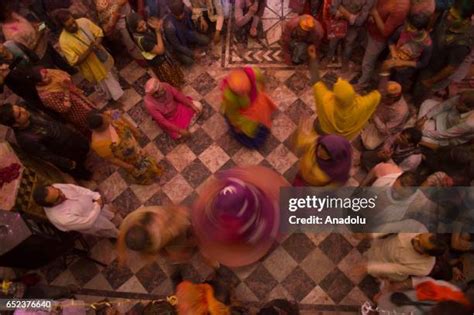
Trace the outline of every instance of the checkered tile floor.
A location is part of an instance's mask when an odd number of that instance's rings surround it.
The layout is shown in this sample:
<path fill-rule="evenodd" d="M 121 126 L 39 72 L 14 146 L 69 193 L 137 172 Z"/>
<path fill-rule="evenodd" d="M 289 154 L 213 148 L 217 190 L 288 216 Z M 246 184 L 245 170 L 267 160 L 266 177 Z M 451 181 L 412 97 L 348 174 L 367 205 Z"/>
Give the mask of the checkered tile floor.
<path fill-rule="evenodd" d="M 222 67 L 224 55 L 215 51 L 226 51 L 228 42 L 223 42 L 224 47 L 218 47 L 197 64 L 185 72 L 187 84 L 183 89 L 184 93 L 203 103 L 204 113 L 192 128 L 192 137 L 184 141 L 174 141 L 161 131 L 146 112 L 142 100 L 144 84 L 150 75 L 147 71 L 125 57 L 116 60 L 121 82 L 126 91 L 124 96 L 117 102 L 108 103 L 100 102 L 95 90 L 85 83 L 81 84 L 101 108 L 119 108 L 135 122 L 142 132 L 140 143 L 142 147 L 157 159 L 165 172 L 157 183 L 147 186 L 131 185 L 122 171 L 99 160 L 94 161 L 95 177 L 99 189 L 107 201 L 117 207 L 123 216 L 143 205 L 159 205 L 171 202 L 191 205 L 205 182 L 213 173 L 239 165 L 263 165 L 273 169 L 292 182 L 297 169 L 297 159 L 290 149 L 290 139 L 300 117 L 315 117 L 312 94 L 309 85 L 309 73 L 305 70 L 270 67 L 264 68 L 269 94 L 278 105 L 278 109 L 274 116 L 272 134 L 263 148 L 253 151 L 243 148 L 229 135 L 226 123 L 219 111 L 220 96 L 219 83 L 228 71 Z M 284 236 L 266 257 L 254 265 L 238 269 L 224 269 L 224 278 L 234 287 L 236 299 L 245 302 L 261 302 L 276 298 L 288 298 L 297 301 L 310 310 L 308 314 L 316 314 L 315 310 L 353 311 L 375 293 L 376 285 L 373 279 L 355 268 L 362 260 L 362 255 L 367 246 L 345 234 L 295 234 Z M 122 268 L 117 265 L 115 246 L 107 239 L 99 240 L 88 237 L 92 257 L 107 264 L 106 269 L 82 258 L 71 264 L 65 271 L 59 261 L 41 270 L 47 282 L 53 285 L 66 285 L 75 284 L 86 289 L 166 295 L 172 293 L 169 277 L 172 270 L 159 256 L 155 261 L 148 263 L 133 255 L 127 268 Z M 198 256 L 186 267 L 185 276 L 196 281 L 205 279 L 211 272 Z M 365 175 L 354 167 L 351 183 L 356 184 Z M 355 161 L 358 155 L 355 149 Z"/>

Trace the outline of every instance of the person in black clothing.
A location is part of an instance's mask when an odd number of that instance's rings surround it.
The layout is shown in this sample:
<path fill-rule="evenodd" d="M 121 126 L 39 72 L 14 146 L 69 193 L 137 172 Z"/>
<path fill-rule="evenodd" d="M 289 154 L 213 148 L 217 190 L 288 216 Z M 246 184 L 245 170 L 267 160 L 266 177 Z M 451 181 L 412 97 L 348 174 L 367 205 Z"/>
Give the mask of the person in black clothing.
<path fill-rule="evenodd" d="M 83 135 L 68 127 L 51 119 L 47 119 L 39 114 L 31 115 L 29 111 L 22 106 L 6 103 L 0 107 L 0 123 L 13 128 L 17 142 L 21 149 L 30 154 L 54 165 L 63 171 L 68 173 L 78 179 L 90 179 L 91 173 L 86 169 L 84 165 L 89 149 L 89 142 Z"/>

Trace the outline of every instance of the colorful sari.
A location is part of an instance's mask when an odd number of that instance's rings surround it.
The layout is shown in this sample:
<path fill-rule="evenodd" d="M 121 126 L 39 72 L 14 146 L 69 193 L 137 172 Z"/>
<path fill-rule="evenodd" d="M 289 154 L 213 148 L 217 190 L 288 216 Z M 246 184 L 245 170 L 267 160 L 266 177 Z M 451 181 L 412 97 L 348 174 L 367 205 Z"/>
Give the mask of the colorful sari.
<path fill-rule="evenodd" d="M 36 89 L 41 100 L 46 107 L 60 114 L 64 119 L 72 124 L 80 131 L 87 136 L 91 134 L 88 128 L 86 119 L 88 114 L 96 107 L 83 93 L 83 91 L 76 87 L 72 82 L 70 75 L 63 71 L 54 69 L 47 69 L 47 76 L 52 80 L 46 85 L 37 85 Z M 67 105 L 66 98 L 69 97 L 70 104 Z"/>
<path fill-rule="evenodd" d="M 133 165 L 134 169 L 129 173 L 138 184 L 146 185 L 154 182 L 157 176 L 161 175 L 162 170 L 157 164 L 156 160 L 152 157 L 147 155 L 140 147 L 134 136 L 132 131 L 127 122 L 121 116 L 118 111 L 115 111 L 110 114 L 111 119 L 111 127 L 113 127 L 119 136 L 120 142 L 114 143 L 110 140 L 102 140 L 94 139 L 94 133 L 92 136 L 91 147 L 98 155 L 105 159 L 109 159 L 113 157 L 126 163 Z"/>

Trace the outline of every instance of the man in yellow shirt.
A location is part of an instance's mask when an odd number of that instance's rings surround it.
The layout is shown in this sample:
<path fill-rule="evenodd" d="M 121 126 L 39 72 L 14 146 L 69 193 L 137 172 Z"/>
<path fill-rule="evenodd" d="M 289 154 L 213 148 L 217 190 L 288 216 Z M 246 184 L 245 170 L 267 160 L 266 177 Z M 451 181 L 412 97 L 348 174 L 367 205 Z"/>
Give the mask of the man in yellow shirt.
<path fill-rule="evenodd" d="M 310 68 L 312 79 L 316 108 L 317 117 L 314 124 L 315 130 L 319 135 L 325 135 L 332 134 L 342 136 L 350 141 L 356 138 L 364 127 L 369 119 L 375 111 L 381 99 L 381 93 L 375 90 L 364 96 L 357 94 L 352 85 L 347 81 L 341 78 L 337 79 L 332 90 L 327 87 L 325 83 L 321 81 L 315 48 L 310 48 L 308 52 L 310 59 Z"/>
<path fill-rule="evenodd" d="M 101 44 L 104 35 L 102 29 L 86 18 L 75 19 L 68 10 L 62 10 L 57 14 L 57 18 L 63 29 L 60 35 L 59 42 L 59 46 L 70 65 L 77 67 L 85 79 L 92 83 L 95 83 L 109 99 L 117 100 L 123 95 L 123 91 L 118 81 L 111 72 L 114 64 L 113 58 L 104 48 Z"/>

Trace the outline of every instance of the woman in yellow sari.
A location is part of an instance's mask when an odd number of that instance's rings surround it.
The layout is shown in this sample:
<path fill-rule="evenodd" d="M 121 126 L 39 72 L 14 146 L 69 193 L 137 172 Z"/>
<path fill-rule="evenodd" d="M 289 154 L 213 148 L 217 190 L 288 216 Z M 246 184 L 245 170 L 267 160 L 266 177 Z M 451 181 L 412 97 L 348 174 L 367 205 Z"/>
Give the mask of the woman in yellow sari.
<path fill-rule="evenodd" d="M 143 185 L 152 184 L 161 173 L 161 168 L 157 165 L 156 160 L 152 157 L 147 155 L 140 147 L 135 137 L 139 135 L 138 130 L 117 111 L 113 111 L 102 114 L 95 112 L 88 115 L 87 120 L 89 128 L 92 130 L 91 147 L 99 156 L 120 167 L 126 169 L 136 182 Z"/>
<path fill-rule="evenodd" d="M 296 134 L 295 145 L 295 149 L 300 156 L 299 171 L 293 183 L 293 186 L 315 186 L 319 187 L 326 186 L 343 186 L 349 178 L 352 162 L 352 148 L 350 142 L 342 136 L 334 135 L 328 135 L 318 136 L 308 125 L 308 121 L 300 124 Z"/>

